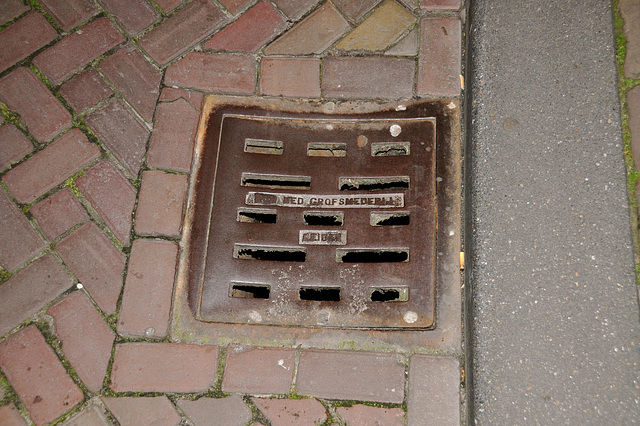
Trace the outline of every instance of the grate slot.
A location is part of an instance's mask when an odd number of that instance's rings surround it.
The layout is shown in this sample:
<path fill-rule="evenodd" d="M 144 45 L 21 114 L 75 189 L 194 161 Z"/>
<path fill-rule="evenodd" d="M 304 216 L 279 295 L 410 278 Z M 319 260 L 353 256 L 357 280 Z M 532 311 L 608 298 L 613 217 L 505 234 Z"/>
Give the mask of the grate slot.
<path fill-rule="evenodd" d="M 370 212 L 370 226 L 395 226 L 410 225 L 410 212 L 406 211 L 399 212 Z"/>
<path fill-rule="evenodd" d="M 299 294 L 300 300 L 309 301 L 332 302 L 339 302 L 341 299 L 341 291 L 340 287 L 300 287 Z"/>
<path fill-rule="evenodd" d="M 371 155 L 375 157 L 394 156 L 406 156 L 410 155 L 410 142 L 374 142 L 371 146 Z"/>
<path fill-rule="evenodd" d="M 372 191 L 383 190 L 404 190 L 409 189 L 410 179 L 408 176 L 400 176 L 396 177 L 361 177 L 339 178 L 339 191 L 364 190 Z"/>
<path fill-rule="evenodd" d="M 248 153 L 265 154 L 278 155 L 282 155 L 283 151 L 283 141 L 257 139 L 247 138 L 245 140 L 244 152 Z"/>
<path fill-rule="evenodd" d="M 409 300 L 409 287 L 370 287 L 370 300 L 374 302 L 405 302 Z"/>
<path fill-rule="evenodd" d="M 306 249 L 302 247 L 263 246 L 240 244 L 235 244 L 234 247 L 233 257 L 237 259 L 259 260 L 266 261 L 291 262 L 304 262 L 306 259 Z"/>
<path fill-rule="evenodd" d="M 311 176 L 286 175 L 270 174 L 248 173 L 242 173 L 241 186 L 248 187 L 262 187 L 274 189 L 278 188 L 285 189 L 301 189 L 306 190 L 310 189 L 311 183 Z"/>
<path fill-rule="evenodd" d="M 303 212 L 303 218 L 304 224 L 312 226 L 342 226 L 344 223 L 344 212 L 326 211 L 328 212 Z"/>
<path fill-rule="evenodd" d="M 277 211 L 274 209 L 262 209 L 242 208 L 238 208 L 237 213 L 237 221 L 244 223 L 262 223 L 275 224 L 277 220 Z"/>
<path fill-rule="evenodd" d="M 328 143 L 310 142 L 307 146 L 307 156 L 324 157 L 346 157 L 346 143 Z"/>
<path fill-rule="evenodd" d="M 239 283 L 232 283 L 229 292 L 229 296 L 233 298 L 256 299 L 270 299 L 270 286 L 263 284 Z"/>
<path fill-rule="evenodd" d="M 336 262 L 343 263 L 388 263 L 409 262 L 409 248 L 389 249 L 378 248 L 370 249 L 354 249 L 340 248 L 336 250 Z"/>

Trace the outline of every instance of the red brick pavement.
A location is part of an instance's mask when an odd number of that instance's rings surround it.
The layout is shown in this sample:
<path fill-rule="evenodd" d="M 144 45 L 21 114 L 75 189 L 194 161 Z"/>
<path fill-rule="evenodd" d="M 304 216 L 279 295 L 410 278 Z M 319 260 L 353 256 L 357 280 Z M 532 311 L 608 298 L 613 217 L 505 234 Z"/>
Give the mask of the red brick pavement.
<path fill-rule="evenodd" d="M 0 424 L 43 424 L 69 417 L 67 425 L 109 424 L 109 418 L 124 424 L 178 424 L 185 419 L 196 424 L 215 418 L 226 424 L 311 424 L 328 421 L 337 424 L 421 424 L 423 416 L 459 422 L 460 354 L 430 356 L 387 348 L 382 352 L 338 351 L 273 342 L 272 348 L 220 339 L 197 345 L 177 342 L 171 328 L 171 308 L 195 142 L 204 93 L 326 99 L 408 99 L 460 96 L 461 42 L 460 0 L 368 0 L 364 1 L 274 0 L 132 0 L 39 0 L 35 1 L 5 0 L 0 9 L 0 149 L 0 371 L 0 420 Z M 384 24 L 391 33 L 378 40 L 371 23 L 382 4 L 403 20 Z M 368 50 L 358 50 L 360 40 L 367 40 Z M 349 43 L 335 46 L 350 33 Z"/>

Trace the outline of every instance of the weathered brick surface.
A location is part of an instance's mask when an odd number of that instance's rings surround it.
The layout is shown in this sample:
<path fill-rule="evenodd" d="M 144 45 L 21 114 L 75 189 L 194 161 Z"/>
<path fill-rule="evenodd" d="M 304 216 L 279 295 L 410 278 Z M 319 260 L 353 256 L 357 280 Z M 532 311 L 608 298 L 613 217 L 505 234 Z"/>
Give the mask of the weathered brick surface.
<path fill-rule="evenodd" d="M 213 54 L 198 52 L 192 52 L 179 61 L 171 65 L 165 73 L 165 84 L 214 92 L 245 94 L 252 94 L 255 90 L 257 67 L 255 59 L 248 56 L 225 54 Z"/>
<path fill-rule="evenodd" d="M 379 0 L 360 0 L 356 1 L 350 0 L 336 0 L 334 2 L 341 11 L 346 14 L 349 18 L 357 21 L 362 17 L 377 4 L 378 4 Z"/>
<path fill-rule="evenodd" d="M 0 43 L 3 47 L 0 51 L 0 72 L 4 71 L 19 61 L 25 58 L 44 46 L 53 41 L 57 36 L 55 29 L 51 26 L 43 16 L 35 12 L 33 12 L 18 20 L 8 27 L 0 32 Z"/>
<path fill-rule="evenodd" d="M 79 129 L 73 129 L 47 147 L 5 174 L 3 180 L 17 200 L 21 203 L 29 203 L 64 181 L 73 174 L 81 169 L 101 154 L 98 147 L 90 143 L 84 134 Z"/>
<path fill-rule="evenodd" d="M 99 314 L 85 294 L 81 291 L 77 291 L 70 294 L 62 301 L 48 309 L 47 313 L 55 319 L 56 334 L 62 341 L 62 350 L 81 380 L 91 392 L 99 391 L 103 383 L 111 353 L 111 349 L 115 336 Z"/>
<path fill-rule="evenodd" d="M 133 242 L 130 258 L 120 314 L 118 321 L 118 332 L 123 335 L 153 337 L 165 337 L 168 333 L 172 297 L 178 250 L 178 245 L 172 242 L 160 240 L 149 240 L 139 239 Z"/>
<path fill-rule="evenodd" d="M 401 363 L 402 359 L 399 354 L 314 350 L 306 350 L 301 355 L 298 369 L 297 382 L 297 390 L 299 394 L 316 396 L 334 399 L 345 399 L 399 403 L 404 400 L 404 367 Z"/>
<path fill-rule="evenodd" d="M 116 99 L 89 115 L 86 120 L 87 125 L 116 157 L 133 175 L 137 176 L 141 165 L 150 131 L 125 102 L 120 99 Z"/>
<path fill-rule="evenodd" d="M 390 408 L 376 407 L 361 405 L 355 405 L 351 407 L 338 407 L 336 410 L 341 419 L 348 425 L 365 425 L 388 426 L 400 426 L 404 425 L 404 411 L 400 408 Z"/>
<path fill-rule="evenodd" d="M 14 404 L 10 402 L 10 404 L 0 407 L 0 424 L 4 426 L 26 426 L 27 424 Z"/>
<path fill-rule="evenodd" d="M 76 180 L 78 188 L 108 225 L 122 244 L 128 245 L 130 240 L 131 219 L 136 197 L 136 191 L 126 178 L 106 160 L 91 168 L 86 175 Z"/>
<path fill-rule="evenodd" d="M 6 23 L 19 16 L 30 9 L 19 0 L 5 0 L 0 3 L 0 25 L 4 25 Z"/>
<path fill-rule="evenodd" d="M 134 107 L 143 118 L 148 122 L 152 122 L 155 107 L 159 94 L 159 88 L 161 80 L 161 75 L 144 57 L 138 50 L 129 46 L 122 48 L 104 61 L 100 66 L 100 70 L 123 95 L 128 102 Z"/>
<path fill-rule="evenodd" d="M 99 11 L 95 4 L 89 0 L 41 0 L 40 3 L 46 12 L 61 26 L 63 30 L 67 31 L 85 22 L 90 18 L 96 15 Z"/>
<path fill-rule="evenodd" d="M 149 397 L 135 398 L 131 397 L 109 398 L 102 398 L 104 403 L 122 426 L 132 425 L 143 426 L 177 426 L 181 420 L 174 407 L 166 396 L 160 396 L 156 397 Z"/>
<path fill-rule="evenodd" d="M 111 379 L 111 389 L 117 392 L 142 391 L 153 392 L 199 392 L 207 389 L 215 382 L 218 355 L 219 351 L 218 346 L 203 346 L 183 344 L 153 343 L 131 343 L 117 345 Z"/>
<path fill-rule="evenodd" d="M 94 69 L 91 68 L 79 74 L 63 84 L 59 92 L 76 112 L 81 113 L 90 108 L 95 106 L 100 102 L 113 94 L 112 90 L 109 86 Z"/>
<path fill-rule="evenodd" d="M 246 7 L 246 6 L 250 4 L 252 0 L 220 0 L 220 1 L 232 14 L 236 14 Z"/>
<path fill-rule="evenodd" d="M 627 92 L 626 99 L 629 112 L 629 130 L 631 134 L 631 148 L 637 170 L 640 168 L 640 86 L 636 86 Z"/>
<path fill-rule="evenodd" d="M 444 96 L 458 96 L 460 92 L 461 54 L 461 23 L 459 19 L 453 18 L 424 18 L 421 22 L 421 44 L 419 58 L 417 89 L 417 95 Z"/>
<path fill-rule="evenodd" d="M 326 421 L 328 417 L 326 410 L 320 402 L 314 399 L 278 399 L 252 398 L 253 402 L 272 423 L 279 426 L 298 425 L 302 424 L 307 425 L 312 425 L 320 424 Z"/>
<path fill-rule="evenodd" d="M 22 158 L 33 150 L 33 145 L 29 140 L 16 126 L 9 124 L 0 127 L 0 171 L 1 171 Z"/>
<path fill-rule="evenodd" d="M 114 15 L 115 19 L 130 36 L 134 36 L 155 22 L 160 18 L 160 14 L 155 9 L 147 0 L 98 0 L 101 5 L 109 12 Z"/>
<path fill-rule="evenodd" d="M 403 56 L 413 56 L 417 55 L 419 43 L 418 42 L 418 31 L 415 29 L 408 34 L 403 38 L 395 45 L 386 51 L 386 54 L 392 55 Z"/>
<path fill-rule="evenodd" d="M 295 351 L 291 349 L 231 346 L 227 350 L 227 359 L 222 387 L 223 392 L 258 394 L 285 394 L 289 393 L 293 378 L 295 359 Z"/>
<path fill-rule="evenodd" d="M 67 374 L 60 361 L 37 328 L 32 324 L 0 344 L 0 366 L 28 411 L 35 424 L 40 425 L 51 422 L 83 400 L 82 392 Z"/>
<path fill-rule="evenodd" d="M 53 95 L 39 78 L 28 68 L 21 67 L 16 69 L 0 81 L 0 100 L 4 102 L 13 110 L 19 113 L 26 124 L 30 133 L 39 141 L 46 141 L 57 135 L 65 129 L 71 126 L 71 115 Z M 44 121 L 42 117 L 48 117 Z"/>
<path fill-rule="evenodd" d="M 196 91 L 179 89 L 167 87 L 162 90 L 160 98 L 160 102 L 172 102 L 182 98 L 186 101 L 191 105 L 199 112 L 201 113 L 204 96 L 203 92 L 198 92 Z"/>
<path fill-rule="evenodd" d="M 181 233 L 184 208 L 187 193 L 188 179 L 186 175 L 171 174 L 160 171 L 147 171 L 143 174 L 136 216 L 135 231 L 141 235 L 157 235 L 179 237 Z"/>
<path fill-rule="evenodd" d="M 415 68 L 415 60 L 408 58 L 382 57 L 329 57 L 324 59 L 322 71 L 322 88 L 324 96 L 332 98 L 376 98 L 399 99 L 412 97 Z"/>
<path fill-rule="evenodd" d="M 421 0 L 421 8 L 428 10 L 458 10 L 461 5 L 461 0 Z"/>
<path fill-rule="evenodd" d="M 91 404 L 78 413 L 73 416 L 62 424 L 62 426 L 108 426 L 112 424 L 107 420 L 105 415 L 100 408 L 93 404 Z"/>
<path fill-rule="evenodd" d="M 286 26 L 286 21 L 273 5 L 266 0 L 262 0 L 246 12 L 237 20 L 212 37 L 209 41 L 205 43 L 205 47 L 213 49 L 235 51 L 254 52 L 282 31 Z"/>
<path fill-rule="evenodd" d="M 293 20 L 297 20 L 307 12 L 315 5 L 317 4 L 319 0 L 273 0 L 276 4 L 287 16 Z"/>
<path fill-rule="evenodd" d="M 100 18 L 66 37 L 34 58 L 33 63 L 44 72 L 53 84 L 57 85 L 79 70 L 91 61 L 122 42 L 124 38 L 111 23 L 108 18 Z"/>
<path fill-rule="evenodd" d="M 72 227 L 89 219 L 88 215 L 78 200 L 67 187 L 63 189 L 43 200 L 35 204 L 30 211 L 46 235 L 51 241 Z"/>
<path fill-rule="evenodd" d="M 460 425 L 460 398 L 459 394 L 460 384 L 460 369 L 458 360 L 454 358 L 441 357 L 426 355 L 414 355 L 411 359 L 409 369 L 408 424 L 417 426 L 424 424 L 424 419 L 430 419 L 432 424 L 443 425 Z"/>
<path fill-rule="evenodd" d="M 222 23 L 225 19 L 225 15 L 210 0 L 194 0 L 141 38 L 140 45 L 153 59 L 161 65 L 165 65 L 214 32 Z"/>
<path fill-rule="evenodd" d="M 64 261 L 89 292 L 100 308 L 108 314 L 114 313 L 116 304 L 122 285 L 122 274 L 125 263 L 124 257 L 93 222 L 89 222 L 63 239 L 57 244 L 56 249 Z"/>
<path fill-rule="evenodd" d="M 260 93 L 268 95 L 302 97 L 320 97 L 320 60 L 316 58 L 279 58 L 267 57 L 261 61 L 260 84 Z"/>
<path fill-rule="evenodd" d="M 3 190 L 0 190 L 0 223 L 4 232 L 0 232 L 0 266 L 10 271 L 14 269 L 26 261 L 44 247 L 44 243 L 23 215 L 13 203 Z"/>
<path fill-rule="evenodd" d="M 156 0 L 155 3 L 157 3 L 164 11 L 169 12 L 176 8 L 176 7 L 182 3 L 182 0 Z"/>
<path fill-rule="evenodd" d="M 52 255 L 48 254 L 36 260 L 0 286 L 0 325 L 0 336 L 4 335 L 23 321 L 44 307 L 45 305 L 71 287 L 73 283 L 71 279 L 64 271 L 62 267 Z"/>
<path fill-rule="evenodd" d="M 623 28 L 623 32 L 626 38 L 626 53 L 624 67 L 624 73 L 627 78 L 640 78 L 640 5 L 637 1 L 631 0 L 620 0 L 619 6 L 622 17 L 624 21 Z"/>
<path fill-rule="evenodd" d="M 253 417 L 250 409 L 239 396 L 235 395 L 219 399 L 207 398 L 201 398 L 195 401 L 187 400 L 178 400 L 177 405 L 195 425 L 204 425 L 211 423 L 211 419 L 216 419 L 217 424 L 228 426 L 244 426 Z"/>
<path fill-rule="evenodd" d="M 189 172 L 191 168 L 194 145 L 198 127 L 200 112 L 185 99 L 180 98 L 172 102 L 160 103 L 157 108 L 156 123 L 151 139 L 147 159 L 147 164 L 152 167 L 185 172 Z"/>

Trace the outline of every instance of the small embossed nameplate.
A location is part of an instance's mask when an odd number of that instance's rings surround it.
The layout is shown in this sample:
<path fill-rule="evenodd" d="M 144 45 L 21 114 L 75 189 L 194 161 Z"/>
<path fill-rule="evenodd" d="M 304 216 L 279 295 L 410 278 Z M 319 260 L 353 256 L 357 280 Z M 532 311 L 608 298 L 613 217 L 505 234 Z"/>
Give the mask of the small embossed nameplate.
<path fill-rule="evenodd" d="M 299 237 L 299 244 L 304 245 L 345 245 L 347 242 L 347 231 L 343 230 L 336 231 L 330 230 L 300 230 Z"/>

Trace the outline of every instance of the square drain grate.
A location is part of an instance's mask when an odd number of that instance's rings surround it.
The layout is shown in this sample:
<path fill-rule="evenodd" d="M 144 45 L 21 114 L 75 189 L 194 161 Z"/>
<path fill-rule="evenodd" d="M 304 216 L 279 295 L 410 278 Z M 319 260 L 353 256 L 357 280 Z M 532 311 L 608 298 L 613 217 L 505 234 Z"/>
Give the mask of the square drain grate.
<path fill-rule="evenodd" d="M 429 329 L 435 327 L 436 233 L 437 207 L 436 198 L 436 117 L 422 114 L 420 107 L 409 111 L 387 111 L 358 116 L 325 114 L 327 104 L 318 107 L 318 113 L 300 113 L 279 109 L 275 102 L 268 108 L 228 105 L 214 109 L 209 117 L 198 160 L 199 167 L 192 181 L 192 190 L 188 279 L 189 304 L 197 320 L 220 323 L 367 329 Z"/>

